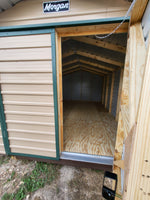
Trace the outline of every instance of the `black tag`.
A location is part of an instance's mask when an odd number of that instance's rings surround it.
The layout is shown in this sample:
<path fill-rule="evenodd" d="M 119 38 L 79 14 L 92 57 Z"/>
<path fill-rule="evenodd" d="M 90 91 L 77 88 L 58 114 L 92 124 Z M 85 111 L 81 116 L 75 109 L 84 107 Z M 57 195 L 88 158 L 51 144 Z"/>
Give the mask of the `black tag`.
<path fill-rule="evenodd" d="M 68 11 L 70 6 L 69 1 L 70 0 L 63 0 L 61 1 L 56 1 L 44 2 L 43 5 L 43 9 L 44 13 L 48 13 L 48 12 L 52 13 L 53 12 L 57 12 Z"/>

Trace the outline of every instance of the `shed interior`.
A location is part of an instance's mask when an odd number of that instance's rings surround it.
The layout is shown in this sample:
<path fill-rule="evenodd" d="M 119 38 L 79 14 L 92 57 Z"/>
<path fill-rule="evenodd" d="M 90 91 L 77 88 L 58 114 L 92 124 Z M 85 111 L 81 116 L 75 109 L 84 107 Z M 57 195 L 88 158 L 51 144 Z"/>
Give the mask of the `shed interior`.
<path fill-rule="evenodd" d="M 113 157 L 114 153 L 117 129 L 118 110 L 120 98 L 121 82 L 124 64 L 127 38 L 127 33 L 118 33 L 102 39 L 98 37 L 101 37 L 105 35 L 76 36 L 72 37 L 66 37 L 62 38 L 62 58 L 63 90 L 63 152 L 69 152 L 103 156 L 109 156 Z"/>

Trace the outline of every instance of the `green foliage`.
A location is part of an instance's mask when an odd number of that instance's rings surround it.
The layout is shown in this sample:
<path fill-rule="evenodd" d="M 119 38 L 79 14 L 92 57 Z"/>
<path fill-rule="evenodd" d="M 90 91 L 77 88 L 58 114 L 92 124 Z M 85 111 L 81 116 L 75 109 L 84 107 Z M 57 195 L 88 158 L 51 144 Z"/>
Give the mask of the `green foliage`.
<path fill-rule="evenodd" d="M 49 184 L 57 177 L 58 173 L 58 167 L 55 165 L 39 162 L 37 162 L 35 168 L 31 173 L 30 175 L 26 176 L 22 179 L 23 185 L 22 183 L 20 187 L 15 194 L 7 194 L 6 192 L 2 198 L 2 200 L 8 199 L 6 200 L 21 200 L 26 197 L 26 195 L 35 191 L 43 187 L 47 184 Z M 4 197 L 6 196 L 7 198 Z"/>
<path fill-rule="evenodd" d="M 16 172 L 14 171 L 12 171 L 11 176 L 7 181 L 7 182 L 13 180 L 15 177 Z"/>
<path fill-rule="evenodd" d="M 5 193 L 2 198 L 1 200 L 13 200 L 13 195 L 11 194 Z"/>

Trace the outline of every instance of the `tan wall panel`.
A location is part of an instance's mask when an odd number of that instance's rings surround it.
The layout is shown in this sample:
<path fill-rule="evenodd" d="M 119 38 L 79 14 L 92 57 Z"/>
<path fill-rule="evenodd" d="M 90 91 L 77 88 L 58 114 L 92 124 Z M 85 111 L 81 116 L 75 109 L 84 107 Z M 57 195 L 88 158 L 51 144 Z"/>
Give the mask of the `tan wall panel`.
<path fill-rule="evenodd" d="M 53 106 L 47 107 L 49 106 L 42 106 L 44 107 L 40 106 L 26 106 L 12 105 L 5 105 L 5 110 L 10 111 L 18 111 L 27 112 L 31 112 L 40 113 L 38 112 L 43 113 L 48 113 L 46 112 L 53 113 L 54 113 L 54 108 Z"/>
<path fill-rule="evenodd" d="M 52 94 L 51 96 L 45 96 L 39 95 L 41 96 L 35 95 L 37 96 L 31 95 L 3 95 L 3 101 L 17 101 L 28 102 L 32 102 L 37 103 L 35 102 L 49 103 L 49 102 L 53 103 L 53 98 Z"/>
<path fill-rule="evenodd" d="M 24 36 L 6 37 L 0 38 L 0 44 L 1 42 L 0 51 L 0 70 L 1 74 L 0 75 L 1 91 L 4 105 L 4 109 L 6 120 L 9 139 L 10 147 L 12 152 L 21 153 L 26 153 L 45 156 L 49 156 L 56 157 L 55 132 L 55 125 L 53 91 L 53 86 L 51 52 L 51 34 L 42 34 L 40 35 L 30 35 Z"/>
<path fill-rule="evenodd" d="M 0 154 L 5 154 L 5 150 L 3 145 L 0 144 Z"/>
<path fill-rule="evenodd" d="M 10 141 L 10 147 L 11 145 L 20 146 L 26 146 L 28 149 L 28 147 L 31 148 L 29 147 L 35 148 L 33 147 L 38 148 L 42 148 L 46 150 L 47 149 L 55 150 L 56 148 L 56 146 L 54 142 L 52 143 L 51 141 L 47 142 L 43 142 L 42 139 L 40 142 L 28 141 L 23 140 L 25 139 L 17 140 L 16 140 L 12 138 L 8 141 Z"/>
<path fill-rule="evenodd" d="M 36 84 L 38 85 L 34 84 L 2 84 L 1 86 L 1 90 L 4 91 L 18 91 L 27 92 L 25 91 L 30 92 L 51 92 L 49 93 L 53 92 L 53 85 L 46 85 L 42 84 L 44 85 Z"/>
<path fill-rule="evenodd" d="M 50 126 L 38 125 L 24 124 L 9 123 L 7 125 L 8 130 L 9 129 L 20 129 L 24 130 L 37 131 L 55 132 L 55 127 L 54 126 Z"/>
<path fill-rule="evenodd" d="M 1 136 L 0 137 L 0 144 L 3 144 L 3 140 Z"/>
<path fill-rule="evenodd" d="M 9 133 L 9 137 L 14 137 L 23 138 L 27 138 L 39 140 L 56 141 L 55 140 L 55 133 L 53 133 L 53 135 L 44 134 L 40 134 L 34 133 L 35 134 L 31 133 L 27 133 L 23 132 L 25 133 L 22 132 L 8 131 Z"/>
<path fill-rule="evenodd" d="M 37 71 L 44 72 L 52 72 L 52 62 L 50 61 L 27 61 L 23 62 L 19 61 L 21 62 L 0 62 L 0 72 L 17 72 L 15 71 L 20 72 L 39 72 Z M 2 56 L 1 59 L 3 59 Z M 1 54 L 1 50 L 0 52 Z M 6 59 L 7 61 L 7 58 Z"/>
<path fill-rule="evenodd" d="M 85 1 L 77 0 L 70 0 L 70 11 L 66 12 L 48 13 L 43 13 L 42 6 L 43 1 L 39 0 L 27 0 L 19 3 L 15 6 L 7 11 L 3 12 L 0 16 L 0 25 L 3 26 L 15 25 L 22 24 L 20 25 L 27 24 L 34 24 L 45 23 L 60 22 L 71 21 L 95 19 L 106 18 L 111 17 L 120 17 L 124 16 L 127 11 L 129 7 L 130 3 L 126 1 L 114 0 L 115 1 L 109 0 L 92 0 L 94 1 L 89 0 Z"/>
<path fill-rule="evenodd" d="M 10 80 L 15 81 L 24 81 L 22 80 L 27 81 L 50 81 L 51 83 L 52 79 L 52 73 L 1 73 L 1 81 L 9 81 L 7 80 L 12 81 Z"/>
<path fill-rule="evenodd" d="M 18 36 L 4 37 L 0 37 L 0 49 L 12 48 L 16 48 L 33 47 L 50 47 L 51 45 L 51 35 L 49 34 L 43 34 L 41 35 L 30 35 L 30 37 L 28 36 Z"/>
<path fill-rule="evenodd" d="M 5 154 L 5 151 L 2 137 L 1 127 L 0 128 L 0 154 Z M 0 125 L 1 126 L 1 123 Z"/>
<path fill-rule="evenodd" d="M 37 122 L 54 123 L 54 115 L 50 117 L 42 116 L 37 116 L 23 115 L 8 114 L 6 114 L 6 120 L 11 120 L 26 121 Z"/>
<path fill-rule="evenodd" d="M 56 152 L 51 152 L 47 150 L 42 150 L 28 149 L 24 148 L 26 147 L 22 148 L 16 147 L 11 147 L 12 152 L 14 153 L 18 153 L 19 152 L 20 153 L 31 154 L 45 156 L 52 157 L 56 157 Z"/>
<path fill-rule="evenodd" d="M 4 50 L 0 50 L 0 61 L 14 61 L 29 60 L 27 61 L 32 60 L 51 60 L 51 48 L 32 48 L 30 49 L 12 49 Z"/>

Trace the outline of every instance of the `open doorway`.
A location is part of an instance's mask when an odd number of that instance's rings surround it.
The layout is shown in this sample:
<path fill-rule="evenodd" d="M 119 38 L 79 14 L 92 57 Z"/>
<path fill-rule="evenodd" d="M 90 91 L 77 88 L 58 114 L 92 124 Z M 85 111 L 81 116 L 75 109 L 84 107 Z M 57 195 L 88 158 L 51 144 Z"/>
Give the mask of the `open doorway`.
<path fill-rule="evenodd" d="M 119 110 L 119 106 L 121 86 L 122 81 L 127 37 L 127 33 L 118 33 L 110 36 L 110 37 L 102 39 L 96 36 L 102 37 L 101 33 L 97 35 L 89 35 L 61 37 L 61 49 L 62 65 L 61 69 L 62 79 L 62 105 L 63 109 L 62 119 L 63 117 L 62 126 L 63 136 L 61 140 L 62 147 L 61 152 L 65 152 L 90 155 L 98 156 L 111 157 L 113 158 L 114 154 L 117 130 L 117 121 Z"/>

